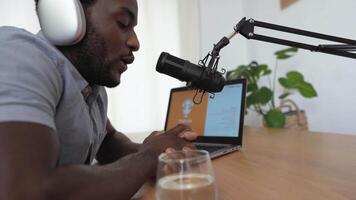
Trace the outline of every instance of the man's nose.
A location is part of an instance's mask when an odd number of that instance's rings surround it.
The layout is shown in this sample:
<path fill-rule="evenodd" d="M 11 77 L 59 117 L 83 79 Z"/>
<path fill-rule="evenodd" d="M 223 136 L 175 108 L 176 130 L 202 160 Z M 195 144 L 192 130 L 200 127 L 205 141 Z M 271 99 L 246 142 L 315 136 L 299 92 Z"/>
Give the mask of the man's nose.
<path fill-rule="evenodd" d="M 140 47 L 140 45 L 137 35 L 135 31 L 132 31 L 131 35 L 130 33 L 130 36 L 127 41 L 127 45 L 129 46 L 132 51 L 138 51 Z"/>

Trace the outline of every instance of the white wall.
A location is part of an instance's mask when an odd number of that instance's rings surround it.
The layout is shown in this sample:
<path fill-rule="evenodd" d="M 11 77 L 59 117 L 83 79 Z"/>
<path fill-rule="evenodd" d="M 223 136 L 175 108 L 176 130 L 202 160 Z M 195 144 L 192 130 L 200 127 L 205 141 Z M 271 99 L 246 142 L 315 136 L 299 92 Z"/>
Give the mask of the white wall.
<path fill-rule="evenodd" d="M 200 0 L 200 18 L 201 22 L 200 27 L 201 36 L 200 41 L 200 59 L 204 58 L 212 49 L 214 44 L 216 44 L 223 36 L 227 36 L 233 32 L 233 28 L 242 17 L 245 16 L 244 0 Z M 232 39 L 230 44 L 221 50 L 220 54 L 221 58 L 219 62 L 219 68 L 233 69 L 237 64 L 244 63 L 248 62 L 248 52 L 246 51 L 247 45 L 247 41 L 241 40 L 238 36 Z"/>
<path fill-rule="evenodd" d="M 164 129 L 164 123 L 168 104 L 169 92 L 172 87 L 182 86 L 183 83 L 173 78 L 159 73 L 155 71 L 156 62 L 161 52 L 165 51 L 173 55 L 190 60 L 195 60 L 199 57 L 198 52 L 199 37 L 198 24 L 198 11 L 199 5 L 197 0 L 139 0 L 139 23 L 137 29 L 138 36 L 142 45 L 140 51 L 136 53 L 136 61 L 129 68 L 122 78 L 122 82 L 118 88 L 108 90 L 111 97 L 109 105 L 109 118 L 114 119 L 114 126 L 125 133 L 134 133 L 141 132 L 150 133 L 151 131 Z"/>
<path fill-rule="evenodd" d="M 279 0 L 249 0 L 243 1 L 221 0 L 217 1 L 207 0 L 201 0 L 201 6 L 202 10 L 208 10 L 202 13 L 202 31 L 201 43 L 212 44 L 212 39 L 217 39 L 219 34 L 221 37 L 226 31 L 226 27 L 232 27 L 243 15 L 258 20 L 282 25 L 297 28 L 343 37 L 356 40 L 356 17 L 354 9 L 356 8 L 356 1 L 350 0 L 312 0 L 314 1 L 301 0 L 285 10 L 281 11 L 279 5 Z M 356 117 L 356 83 L 355 79 L 356 75 L 356 60 L 326 54 L 314 53 L 301 49 L 297 56 L 285 61 L 279 63 L 279 68 L 278 75 L 283 75 L 288 71 L 293 70 L 297 70 L 303 73 L 306 80 L 311 82 L 317 90 L 319 96 L 314 99 L 304 99 L 296 95 L 293 97 L 301 108 L 306 109 L 309 121 L 309 126 L 310 130 L 317 131 L 352 134 L 356 134 L 356 127 L 355 123 Z M 226 65 L 231 66 L 236 66 L 240 64 L 246 64 L 252 60 L 256 60 L 261 63 L 268 63 L 270 67 L 274 66 L 275 62 L 273 55 L 275 51 L 285 48 L 284 46 L 255 41 L 248 41 L 243 53 L 237 56 L 238 50 L 231 50 L 225 49 L 226 56 L 222 55 Z M 268 34 L 275 37 L 283 37 L 287 39 L 314 44 L 325 43 L 324 41 L 283 34 L 257 29 L 256 32 L 260 34 Z M 255 116 L 248 116 L 245 124 L 256 125 L 260 125 L 260 119 Z M 239 37 L 236 41 L 231 42 L 230 46 L 241 46 L 245 47 L 243 42 L 244 38 Z M 202 51 L 204 52 L 211 49 L 202 44 Z M 217 9 L 218 15 L 216 18 L 211 14 Z M 236 9 L 236 15 L 231 14 Z"/>
<path fill-rule="evenodd" d="M 35 11 L 35 5 L 34 0 L 0 0 L 0 26 L 15 26 L 23 28 L 33 33 L 37 33 L 40 28 L 39 25 Z"/>

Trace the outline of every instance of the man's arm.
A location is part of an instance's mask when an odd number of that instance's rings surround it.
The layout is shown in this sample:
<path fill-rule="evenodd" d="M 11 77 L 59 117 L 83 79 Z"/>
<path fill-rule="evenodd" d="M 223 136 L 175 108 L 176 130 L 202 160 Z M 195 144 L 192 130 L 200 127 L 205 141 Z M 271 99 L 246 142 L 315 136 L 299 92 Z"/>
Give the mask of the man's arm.
<path fill-rule="evenodd" d="M 25 123 L 13 122 L 11 123 L 0 123 L 0 199 L 13 200 L 17 199 L 38 200 L 89 199 L 104 199 L 108 200 L 113 199 L 128 200 L 141 186 L 148 178 L 154 175 L 157 163 L 157 156 L 162 152 L 169 147 L 180 149 L 184 146 L 188 146 L 191 144 L 177 135 L 186 131 L 188 127 L 179 126 L 163 134 L 148 137 L 138 151 L 108 165 L 98 166 L 72 165 L 57 167 L 56 164 L 58 159 L 59 149 L 58 139 L 54 130 L 45 126 L 33 123 Z"/>
<path fill-rule="evenodd" d="M 120 159 L 122 157 L 132 153 L 136 153 L 140 147 L 141 145 L 137 143 L 132 142 L 130 139 L 120 132 L 116 131 L 114 127 L 112 125 L 109 119 L 108 118 L 106 127 L 107 133 L 104 140 L 101 145 L 96 157 L 97 161 L 98 159 L 99 164 L 108 164 Z"/>

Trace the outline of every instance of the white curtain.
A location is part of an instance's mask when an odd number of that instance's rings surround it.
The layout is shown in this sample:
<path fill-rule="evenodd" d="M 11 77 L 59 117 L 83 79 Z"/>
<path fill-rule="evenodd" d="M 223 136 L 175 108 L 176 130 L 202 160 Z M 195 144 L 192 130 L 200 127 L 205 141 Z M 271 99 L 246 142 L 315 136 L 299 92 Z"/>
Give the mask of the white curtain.
<path fill-rule="evenodd" d="M 163 130 L 165 119 L 170 88 L 184 85 L 183 83 L 165 75 L 157 73 L 155 70 L 156 63 L 161 52 L 164 51 L 176 56 L 196 62 L 198 61 L 199 55 L 199 5 L 198 0 L 139 0 L 139 23 L 136 31 L 140 40 L 141 45 L 141 49 L 135 54 L 136 60 L 123 75 L 121 84 L 116 88 L 108 90 L 109 96 L 109 117 L 116 128 L 126 134 L 143 133 L 147 134 L 154 130 Z"/>

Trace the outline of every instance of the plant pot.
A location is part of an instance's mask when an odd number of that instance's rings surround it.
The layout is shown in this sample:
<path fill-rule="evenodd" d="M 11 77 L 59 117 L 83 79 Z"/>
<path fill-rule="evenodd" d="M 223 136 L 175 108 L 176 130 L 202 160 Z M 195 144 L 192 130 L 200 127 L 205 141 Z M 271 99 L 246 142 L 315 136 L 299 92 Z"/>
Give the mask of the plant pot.
<path fill-rule="evenodd" d="M 306 114 L 304 110 L 293 110 L 285 113 L 286 118 L 286 122 L 284 128 L 298 129 L 301 130 L 308 130 L 308 125 L 307 118 Z"/>
<path fill-rule="evenodd" d="M 277 127 L 270 127 L 273 128 L 285 128 L 303 130 L 308 130 L 308 125 L 307 118 L 306 114 L 304 110 L 300 110 L 299 108 L 294 101 L 287 99 L 289 100 L 283 100 L 278 108 L 278 110 L 282 112 L 283 113 L 285 117 L 285 121 L 284 125 L 281 125 Z M 266 122 L 264 117 L 263 124 L 264 127 L 269 127 Z M 285 110 L 287 111 L 282 111 Z"/>

